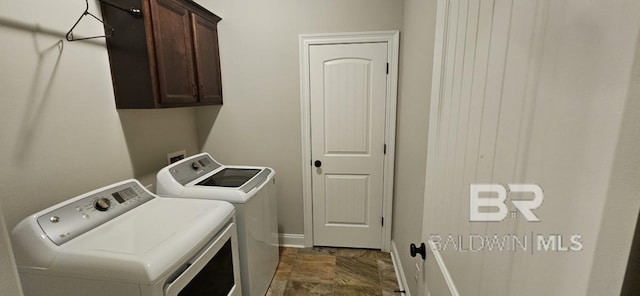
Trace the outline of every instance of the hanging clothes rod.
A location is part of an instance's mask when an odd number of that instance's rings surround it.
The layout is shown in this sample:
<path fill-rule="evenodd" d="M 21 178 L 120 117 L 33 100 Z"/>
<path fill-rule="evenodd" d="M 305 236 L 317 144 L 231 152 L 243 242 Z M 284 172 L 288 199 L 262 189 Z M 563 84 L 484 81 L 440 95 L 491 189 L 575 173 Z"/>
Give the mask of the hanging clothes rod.
<path fill-rule="evenodd" d="M 88 0 L 85 0 L 86 6 L 84 11 L 65 36 L 68 41 L 76 41 L 99 38 L 111 37 L 115 29 L 93 14 L 89 12 L 89 7 Z M 91 16 L 96 20 L 103 24 L 105 28 L 105 35 L 101 36 L 97 36 L 80 38 L 74 38 L 73 31 L 82 19 L 87 15 Z M 130 8 L 124 8 L 118 5 L 106 0 L 98 0 L 107 5 L 126 12 L 133 16 L 133 17 L 138 18 L 142 16 L 142 13 L 140 9 L 132 7 Z"/>
<path fill-rule="evenodd" d="M 107 0 L 98 0 L 101 2 L 105 4 L 120 10 L 124 11 L 137 18 L 141 17 L 142 15 L 142 13 L 140 9 L 132 7 L 130 8 L 124 8 Z"/>

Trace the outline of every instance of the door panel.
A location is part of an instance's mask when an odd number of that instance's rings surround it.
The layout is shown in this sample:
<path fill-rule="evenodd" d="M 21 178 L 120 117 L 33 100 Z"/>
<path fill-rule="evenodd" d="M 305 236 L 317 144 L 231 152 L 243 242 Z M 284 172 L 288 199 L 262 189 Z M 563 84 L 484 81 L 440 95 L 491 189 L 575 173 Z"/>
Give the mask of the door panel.
<path fill-rule="evenodd" d="M 332 226 L 340 226 L 345 224 L 353 226 L 358 225 L 364 226 L 368 225 L 367 205 L 369 200 L 369 175 L 333 175 L 325 174 L 326 191 L 325 200 L 325 225 Z"/>
<path fill-rule="evenodd" d="M 221 73 L 219 57 L 219 49 L 217 35 L 217 29 L 216 24 L 196 14 L 193 14 L 194 34 L 194 41 L 198 82 L 198 91 L 200 100 L 206 102 L 222 103 L 222 92 Z"/>
<path fill-rule="evenodd" d="M 369 121 L 370 117 L 368 107 L 370 103 L 369 90 L 371 86 L 369 77 L 371 64 L 371 60 L 355 59 L 340 59 L 324 63 L 325 95 L 325 119 L 325 145 L 325 154 L 330 155 L 349 154 L 354 155 L 358 154 L 366 156 L 369 152 L 369 144 L 368 140 L 370 131 Z"/>
<path fill-rule="evenodd" d="M 312 154 L 313 160 L 320 160 L 323 164 L 314 170 L 312 179 L 313 203 L 314 245 L 375 248 L 381 248 L 384 140 L 386 85 L 387 43 L 361 44 L 319 45 L 310 47 Z"/>
<path fill-rule="evenodd" d="M 174 1 L 166 0 L 156 0 L 151 2 L 152 6 L 155 46 L 159 79 L 160 99 L 160 103 L 191 103 L 196 102 L 195 75 L 193 68 L 193 59 L 192 38 L 190 16 L 187 8 Z"/>

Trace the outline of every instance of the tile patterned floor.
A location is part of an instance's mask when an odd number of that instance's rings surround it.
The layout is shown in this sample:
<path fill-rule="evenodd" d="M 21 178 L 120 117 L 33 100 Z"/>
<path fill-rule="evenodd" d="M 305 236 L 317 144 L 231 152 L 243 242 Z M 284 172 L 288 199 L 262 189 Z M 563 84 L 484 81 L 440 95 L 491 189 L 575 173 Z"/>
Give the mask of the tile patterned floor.
<path fill-rule="evenodd" d="M 273 280 L 266 296 L 305 295 L 344 295 L 389 296 L 402 294 L 393 292 L 399 290 L 393 264 L 389 253 L 373 250 L 338 248 L 317 247 L 304 249 L 290 248 L 280 248 L 280 261 Z"/>

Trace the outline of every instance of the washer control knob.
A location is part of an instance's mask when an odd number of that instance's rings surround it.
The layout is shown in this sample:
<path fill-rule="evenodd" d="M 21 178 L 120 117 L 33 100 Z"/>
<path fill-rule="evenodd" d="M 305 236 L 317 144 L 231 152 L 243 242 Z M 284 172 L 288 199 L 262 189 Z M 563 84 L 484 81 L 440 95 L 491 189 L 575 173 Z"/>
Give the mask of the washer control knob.
<path fill-rule="evenodd" d="M 191 166 L 193 170 L 197 170 L 201 167 L 200 166 L 197 161 L 194 161 L 191 165 Z"/>
<path fill-rule="evenodd" d="M 104 197 L 101 197 L 96 200 L 93 207 L 99 211 L 107 211 L 109 208 L 111 204 L 110 200 Z"/>
<path fill-rule="evenodd" d="M 54 223 L 58 223 L 60 220 L 61 219 L 57 216 L 53 216 L 49 218 L 50 222 Z"/>

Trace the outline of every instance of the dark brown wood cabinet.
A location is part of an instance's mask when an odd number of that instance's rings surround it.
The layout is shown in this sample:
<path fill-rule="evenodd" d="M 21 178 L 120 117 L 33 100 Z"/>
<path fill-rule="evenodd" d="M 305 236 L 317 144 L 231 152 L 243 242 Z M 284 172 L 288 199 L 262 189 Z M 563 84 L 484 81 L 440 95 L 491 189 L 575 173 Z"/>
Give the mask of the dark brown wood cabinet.
<path fill-rule="evenodd" d="M 113 35 L 107 39 L 107 45 L 117 109 L 160 108 L 222 104 L 222 92 L 217 30 L 217 23 L 222 19 L 192 1 L 184 0 L 111 0 L 111 2 L 121 7 L 132 7 L 141 9 L 143 17 L 137 18 L 110 5 L 101 4 L 104 21 L 115 29 Z"/>

